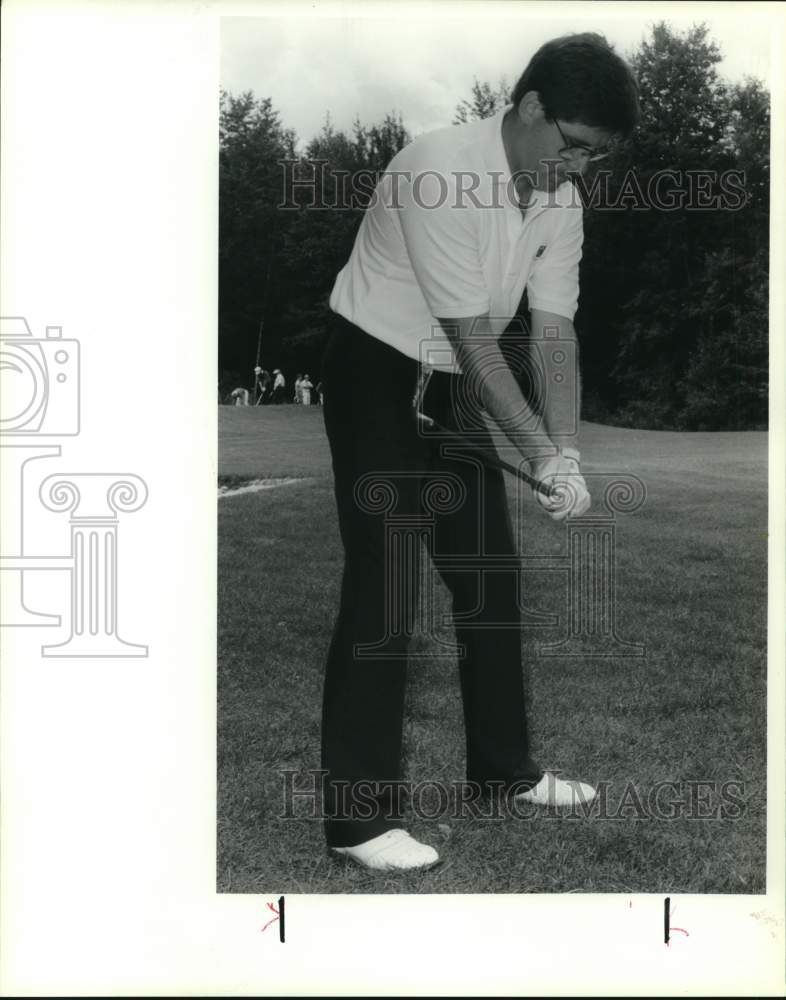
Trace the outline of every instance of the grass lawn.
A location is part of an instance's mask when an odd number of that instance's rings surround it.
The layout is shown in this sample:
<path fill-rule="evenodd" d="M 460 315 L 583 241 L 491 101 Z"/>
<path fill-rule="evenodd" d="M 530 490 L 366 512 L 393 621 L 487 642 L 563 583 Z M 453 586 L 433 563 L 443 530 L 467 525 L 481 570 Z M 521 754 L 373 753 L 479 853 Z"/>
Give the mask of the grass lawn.
<path fill-rule="evenodd" d="M 226 483 L 261 478 L 302 477 L 305 481 L 262 492 L 223 497 L 219 502 L 218 607 L 219 730 L 218 739 L 218 892 L 332 892 L 557 892 L 756 893 L 765 892 L 766 758 L 767 439 L 766 433 L 667 433 L 583 425 L 582 440 L 585 472 L 619 471 L 637 475 L 646 485 L 646 503 L 634 513 L 617 517 L 617 629 L 622 638 L 645 645 L 643 658 L 545 657 L 538 646 L 564 636 L 565 580 L 560 572 L 527 572 L 527 606 L 564 615 L 560 628 L 523 632 L 534 756 L 544 767 L 603 786 L 607 808 L 580 815 L 543 810 L 520 819 L 413 818 L 410 832 L 439 849 L 443 863 L 430 872 L 398 876 L 370 873 L 327 856 L 320 822 L 306 817 L 283 819 L 283 772 L 320 768 L 320 718 L 323 666 L 336 612 L 342 559 L 328 451 L 320 408 L 281 407 L 219 408 L 219 480 Z M 431 639 L 417 638 L 412 644 L 403 776 L 412 781 L 460 782 L 464 776 L 464 737 L 455 660 L 429 657 Z M 523 553 L 554 554 L 564 547 L 565 528 L 547 519 L 528 497 L 520 521 Z M 674 782 L 686 805 L 671 819 L 636 807 L 659 782 Z M 723 818 L 713 814 L 723 782 L 737 782 L 733 794 L 742 804 Z M 440 588 L 436 598 L 447 615 L 448 594 Z"/>

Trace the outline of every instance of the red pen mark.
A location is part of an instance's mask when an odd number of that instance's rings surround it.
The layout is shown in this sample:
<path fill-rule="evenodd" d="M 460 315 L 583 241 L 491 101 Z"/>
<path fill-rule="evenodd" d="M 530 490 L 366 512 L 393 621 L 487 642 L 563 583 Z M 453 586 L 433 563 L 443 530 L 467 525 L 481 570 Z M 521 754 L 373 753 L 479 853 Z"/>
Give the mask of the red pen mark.
<path fill-rule="evenodd" d="M 279 921 L 280 917 L 279 911 L 275 907 L 272 903 L 267 903 L 267 908 L 277 915 L 271 920 L 261 929 L 263 933 L 270 925 Z"/>
<path fill-rule="evenodd" d="M 281 944 L 285 942 L 285 923 L 284 896 L 281 896 L 278 901 L 279 906 L 278 910 L 273 903 L 268 902 L 266 905 L 268 910 L 276 915 L 264 925 L 260 932 L 266 931 L 268 927 L 277 922 L 279 923 L 279 935 Z"/>

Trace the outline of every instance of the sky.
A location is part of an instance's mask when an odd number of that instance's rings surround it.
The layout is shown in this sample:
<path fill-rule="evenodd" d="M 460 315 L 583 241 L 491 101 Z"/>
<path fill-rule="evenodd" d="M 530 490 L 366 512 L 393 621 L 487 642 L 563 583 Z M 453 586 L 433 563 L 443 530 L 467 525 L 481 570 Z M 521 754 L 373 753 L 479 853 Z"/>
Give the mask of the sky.
<path fill-rule="evenodd" d="M 327 112 L 336 128 L 349 130 L 356 115 L 367 125 L 381 120 L 388 111 L 399 111 L 412 136 L 451 123 L 459 100 L 469 96 L 474 77 L 495 86 L 503 75 L 512 86 L 535 50 L 546 40 L 569 32 L 592 30 L 603 33 L 623 57 L 651 34 L 651 25 L 663 19 L 677 32 L 704 21 L 724 57 L 718 72 L 732 81 L 751 74 L 769 86 L 772 26 L 766 4 L 555 3 L 547 6 L 523 2 L 457 3 L 435 0 L 431 3 L 395 4 L 357 3 L 331 6 L 291 2 L 284 17 L 281 6 L 261 3 L 248 8 L 257 16 L 222 17 L 221 44 L 221 87 L 235 94 L 250 89 L 258 98 L 270 96 L 286 127 L 295 129 L 301 148 L 324 124 Z"/>

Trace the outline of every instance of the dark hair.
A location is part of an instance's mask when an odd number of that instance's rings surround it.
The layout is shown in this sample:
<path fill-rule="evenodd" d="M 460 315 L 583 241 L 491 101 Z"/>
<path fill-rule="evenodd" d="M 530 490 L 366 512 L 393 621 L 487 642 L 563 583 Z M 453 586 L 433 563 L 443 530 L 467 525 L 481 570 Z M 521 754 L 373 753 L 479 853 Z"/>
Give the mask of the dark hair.
<path fill-rule="evenodd" d="M 628 65 L 620 58 L 602 35 L 593 32 L 563 36 L 545 43 L 532 58 L 512 91 L 511 100 L 516 107 L 527 92 L 537 92 L 547 117 L 604 129 L 623 136 L 629 135 L 639 121 L 638 85 Z"/>

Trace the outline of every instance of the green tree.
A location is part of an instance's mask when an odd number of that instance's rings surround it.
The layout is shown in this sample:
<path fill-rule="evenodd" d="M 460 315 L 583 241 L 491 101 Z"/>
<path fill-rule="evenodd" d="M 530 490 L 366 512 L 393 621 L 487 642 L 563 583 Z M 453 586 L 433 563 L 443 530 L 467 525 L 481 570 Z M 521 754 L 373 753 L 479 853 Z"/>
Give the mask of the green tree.
<path fill-rule="evenodd" d="M 689 202 L 679 211 L 628 212 L 613 221 L 638 287 L 623 304 L 614 372 L 622 402 L 621 415 L 625 422 L 692 429 L 742 428 L 766 421 L 766 312 L 763 324 L 758 304 L 767 297 L 767 272 L 760 260 L 767 244 L 768 189 L 761 183 L 768 170 L 769 150 L 768 100 L 762 88 L 731 88 L 716 75 L 721 55 L 702 24 L 679 36 L 660 23 L 632 61 L 641 88 L 642 125 L 629 144 L 629 158 L 643 187 L 658 169 L 678 169 L 690 193 Z M 719 179 L 736 169 L 744 175 L 746 200 L 737 211 L 723 206 L 703 211 L 688 171 L 711 171 Z M 741 111 L 747 101 L 756 107 L 755 126 Z M 619 222 L 627 224 L 627 241 L 620 238 Z M 722 183 L 717 179 L 707 191 L 717 195 Z M 751 181 L 756 182 L 755 206 Z"/>
<path fill-rule="evenodd" d="M 731 87 L 716 74 L 721 55 L 702 24 L 680 35 L 660 23 L 631 59 L 640 86 L 642 121 L 632 138 L 619 146 L 610 162 L 609 202 L 618 209 L 626 204 L 624 192 L 643 191 L 646 211 L 633 196 L 622 211 L 595 206 L 586 213 L 581 308 L 576 319 L 582 341 L 587 397 L 598 412 L 634 426 L 715 429 L 761 425 L 766 419 L 766 329 L 758 304 L 767 297 L 766 268 L 760 264 L 767 245 L 769 128 L 767 94 L 759 84 Z M 719 197 L 731 169 L 743 173 L 746 199 L 736 211 L 724 206 L 700 209 L 696 171 L 710 172 L 702 183 L 705 198 Z M 684 205 L 668 211 L 653 198 L 653 181 L 664 170 L 675 171 L 676 183 L 687 194 Z M 712 359 L 717 369 L 710 379 Z"/>
<path fill-rule="evenodd" d="M 381 122 L 366 126 L 356 119 L 351 135 L 336 130 L 328 118 L 319 134 L 308 143 L 304 155 L 295 166 L 296 185 L 290 217 L 282 250 L 283 265 L 288 277 L 288 301 L 280 316 L 283 364 L 313 373 L 318 370 L 328 328 L 328 299 L 337 274 L 348 260 L 357 230 L 379 175 L 398 151 L 411 140 L 399 116 L 388 113 Z"/>
<path fill-rule="evenodd" d="M 317 373 L 327 326 L 327 300 L 338 270 L 346 263 L 364 209 L 376 183 L 377 175 L 410 138 L 399 115 L 387 114 L 382 121 L 368 126 L 356 121 L 351 135 L 336 130 L 328 117 L 320 133 L 307 144 L 304 155 L 296 155 L 296 134 L 283 126 L 270 98 L 257 99 L 250 91 L 236 96 L 222 92 L 220 102 L 219 205 L 219 366 L 234 381 L 241 370 L 249 372 L 245 381 L 251 388 L 261 328 L 261 365 Z"/>
<path fill-rule="evenodd" d="M 700 429 L 724 426 L 739 428 L 766 426 L 768 397 L 769 254 L 768 250 L 770 169 L 769 164 L 770 107 L 768 94 L 758 81 L 749 80 L 730 88 L 727 145 L 737 168 L 744 172 L 747 203 L 739 218 L 730 218 L 723 240 L 706 254 L 701 276 L 701 294 L 696 297 L 696 306 L 705 312 L 698 320 L 699 334 L 679 385 L 684 401 L 681 417 L 682 424 Z"/>
<path fill-rule="evenodd" d="M 380 172 L 384 171 L 396 153 L 411 141 L 411 137 L 404 125 L 401 116 L 395 113 L 387 113 L 380 123 L 367 127 L 363 126 L 357 118 L 353 127 L 353 152 L 358 169 L 374 170 Z"/>
<path fill-rule="evenodd" d="M 501 77 L 495 90 L 488 82 L 479 82 L 476 78 L 471 89 L 471 99 L 464 99 L 457 105 L 453 124 L 462 124 L 473 120 L 489 118 L 509 102 L 509 88 L 505 77 Z"/>
<path fill-rule="evenodd" d="M 282 198 L 281 161 L 295 156 L 295 133 L 283 127 L 270 99 L 256 99 L 250 91 L 237 96 L 222 92 L 220 98 L 219 129 L 219 363 L 222 368 L 248 371 L 248 383 L 252 386 L 259 325 L 280 309 L 282 288 L 278 258 L 288 219 L 278 208 Z"/>

